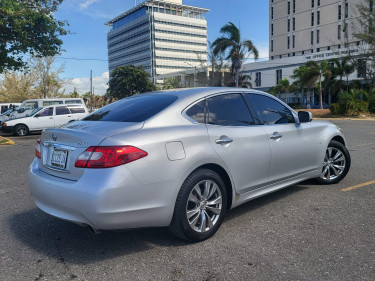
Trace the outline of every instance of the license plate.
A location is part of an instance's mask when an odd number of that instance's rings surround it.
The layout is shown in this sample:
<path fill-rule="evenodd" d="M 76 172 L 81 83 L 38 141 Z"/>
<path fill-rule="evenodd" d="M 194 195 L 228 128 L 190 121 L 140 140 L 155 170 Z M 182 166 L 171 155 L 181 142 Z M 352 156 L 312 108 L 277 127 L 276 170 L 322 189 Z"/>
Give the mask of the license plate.
<path fill-rule="evenodd" d="M 64 150 L 54 150 L 52 154 L 51 161 L 51 166 L 57 167 L 61 169 L 65 169 L 66 167 L 67 158 L 68 152 Z"/>

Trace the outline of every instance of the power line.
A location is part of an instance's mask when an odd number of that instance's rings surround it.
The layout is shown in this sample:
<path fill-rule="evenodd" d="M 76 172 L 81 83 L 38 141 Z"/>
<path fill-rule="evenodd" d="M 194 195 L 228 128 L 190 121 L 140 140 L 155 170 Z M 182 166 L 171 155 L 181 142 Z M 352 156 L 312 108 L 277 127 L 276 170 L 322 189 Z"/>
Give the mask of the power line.
<path fill-rule="evenodd" d="M 86 61 L 97 61 L 108 62 L 108 60 L 101 59 L 91 58 L 81 58 L 65 57 L 54 57 L 58 59 L 71 60 Z"/>

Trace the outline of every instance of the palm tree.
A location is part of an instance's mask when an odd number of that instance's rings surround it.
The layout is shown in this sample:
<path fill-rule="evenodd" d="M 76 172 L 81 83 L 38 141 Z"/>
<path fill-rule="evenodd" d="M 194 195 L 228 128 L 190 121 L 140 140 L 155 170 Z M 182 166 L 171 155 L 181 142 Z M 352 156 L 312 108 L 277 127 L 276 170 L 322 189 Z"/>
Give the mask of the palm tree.
<path fill-rule="evenodd" d="M 231 59 L 232 63 L 232 73 L 234 74 L 236 87 L 240 86 L 239 85 L 239 73 L 242 63 L 249 55 L 253 54 L 254 58 L 257 59 L 259 55 L 259 53 L 257 49 L 254 45 L 251 40 L 247 40 L 241 41 L 241 33 L 239 28 L 231 22 L 223 26 L 220 31 L 224 36 L 217 38 L 212 44 L 213 48 L 213 53 L 216 55 L 220 53 L 228 53 L 226 59 Z"/>
<path fill-rule="evenodd" d="M 307 108 L 311 108 L 310 99 L 311 94 L 311 90 L 314 86 L 316 84 L 306 78 L 307 76 L 308 69 L 306 65 L 303 65 L 298 68 L 294 69 L 293 73 L 294 74 L 290 77 L 295 80 L 293 84 L 298 85 L 300 89 L 308 88 L 307 89 L 306 97 L 307 101 Z"/>
<path fill-rule="evenodd" d="M 331 68 L 331 71 L 334 76 L 340 77 L 340 79 L 338 82 L 341 86 L 343 83 L 343 78 L 345 75 L 346 81 L 346 91 L 349 91 L 349 75 L 353 73 L 355 69 L 355 65 L 354 64 L 350 62 L 350 57 L 344 57 L 341 59 L 337 58 L 329 60 L 333 65 Z"/>
<path fill-rule="evenodd" d="M 182 87 L 181 82 L 181 77 L 177 76 L 173 77 L 169 77 L 165 79 L 163 85 L 163 89 L 173 89 L 180 88 Z"/>

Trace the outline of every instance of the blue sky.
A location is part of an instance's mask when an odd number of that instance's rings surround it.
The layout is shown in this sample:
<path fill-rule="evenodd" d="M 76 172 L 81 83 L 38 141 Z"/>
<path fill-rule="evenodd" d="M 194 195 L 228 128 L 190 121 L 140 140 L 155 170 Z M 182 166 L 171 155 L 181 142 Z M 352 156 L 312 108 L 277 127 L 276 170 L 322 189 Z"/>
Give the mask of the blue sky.
<path fill-rule="evenodd" d="M 60 57 L 56 59 L 56 67 L 65 64 L 65 71 L 61 77 L 65 79 L 71 79 L 71 83 L 66 86 L 66 91 L 72 90 L 74 85 L 81 93 L 89 90 L 89 76 L 90 70 L 93 70 L 95 94 L 104 94 L 108 76 L 107 47 L 106 38 L 108 27 L 104 25 L 105 22 L 134 6 L 134 0 L 65 0 L 56 15 L 59 20 L 66 20 L 70 23 L 69 30 L 72 33 L 62 38 L 64 42 L 63 47 L 65 50 Z M 232 22 L 241 28 L 242 35 L 243 39 L 251 39 L 260 51 L 260 57 L 268 57 L 268 0 L 207 0 L 203 1 L 195 0 L 183 0 L 183 4 L 202 7 L 210 9 L 206 16 L 208 24 L 208 40 L 212 42 L 220 35 L 219 31 L 222 26 L 228 22 Z"/>

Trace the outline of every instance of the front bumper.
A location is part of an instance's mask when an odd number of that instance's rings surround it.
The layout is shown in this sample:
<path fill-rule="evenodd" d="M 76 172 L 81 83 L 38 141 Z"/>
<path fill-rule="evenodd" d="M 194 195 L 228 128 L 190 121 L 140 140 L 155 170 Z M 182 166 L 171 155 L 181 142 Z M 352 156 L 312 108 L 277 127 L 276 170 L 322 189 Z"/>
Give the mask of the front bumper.
<path fill-rule="evenodd" d="M 4 133 L 14 133 L 14 126 L 1 126 L 3 134 Z"/>
<path fill-rule="evenodd" d="M 133 174 L 126 169 L 125 165 L 108 169 L 85 169 L 84 173 L 78 181 L 73 181 L 59 178 L 48 174 L 40 170 L 38 159 L 34 159 L 30 167 L 28 176 L 30 192 L 37 206 L 46 213 L 59 218 L 80 224 L 88 225 L 99 230 L 111 230 L 135 228 L 169 226 L 173 215 L 175 200 L 174 196 L 175 192 L 171 192 L 174 183 L 165 182 L 145 185 L 140 183 Z"/>

